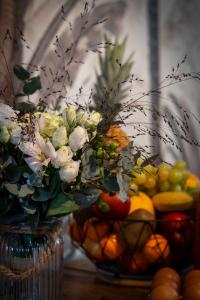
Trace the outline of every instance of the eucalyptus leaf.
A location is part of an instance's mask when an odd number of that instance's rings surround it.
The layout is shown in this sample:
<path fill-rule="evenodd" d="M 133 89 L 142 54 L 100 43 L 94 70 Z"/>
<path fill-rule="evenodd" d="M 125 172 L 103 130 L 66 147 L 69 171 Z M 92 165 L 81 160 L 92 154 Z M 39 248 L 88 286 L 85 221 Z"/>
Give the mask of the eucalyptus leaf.
<path fill-rule="evenodd" d="M 117 181 L 120 188 L 120 200 L 123 202 L 127 200 L 127 195 L 130 185 L 130 177 L 126 175 L 119 172 L 118 174 L 117 172 Z"/>
<path fill-rule="evenodd" d="M 65 215 L 75 211 L 79 209 L 81 207 L 75 203 L 69 195 L 66 195 L 62 193 L 59 193 L 56 198 L 51 201 L 47 212 L 47 217 L 61 215 Z"/>
<path fill-rule="evenodd" d="M 51 193 L 47 190 L 44 188 L 42 188 L 38 187 L 40 188 L 35 188 L 35 192 L 32 198 L 35 201 L 42 202 L 49 201 L 47 200 L 51 199 Z"/>
<path fill-rule="evenodd" d="M 4 185 L 7 190 L 7 191 L 16 196 L 20 198 L 23 198 L 34 193 L 34 190 L 30 188 L 26 185 L 19 185 L 11 183 L 4 183 Z"/>
<path fill-rule="evenodd" d="M 36 106 L 32 103 L 22 102 L 20 102 L 16 104 L 16 109 L 23 113 L 27 113 L 34 112 L 36 110 Z"/>
<path fill-rule="evenodd" d="M 21 66 L 17 64 L 16 64 L 13 69 L 15 75 L 19 80 L 23 81 L 29 79 L 30 75 L 30 73 Z"/>
<path fill-rule="evenodd" d="M 9 165 L 5 170 L 5 181 L 7 181 L 11 183 L 14 183 L 19 182 L 20 176 L 21 176 L 21 172 L 19 168 L 15 165 Z"/>
<path fill-rule="evenodd" d="M 23 92 L 27 95 L 31 95 L 35 93 L 37 90 L 41 89 L 42 86 L 41 85 L 40 77 L 38 75 L 37 77 L 33 77 L 26 81 L 23 88 Z"/>
<path fill-rule="evenodd" d="M 106 176 L 104 179 L 103 183 L 104 189 L 108 192 L 119 192 L 120 190 L 120 189 L 117 179 L 116 175 L 112 175 L 114 176 Z"/>

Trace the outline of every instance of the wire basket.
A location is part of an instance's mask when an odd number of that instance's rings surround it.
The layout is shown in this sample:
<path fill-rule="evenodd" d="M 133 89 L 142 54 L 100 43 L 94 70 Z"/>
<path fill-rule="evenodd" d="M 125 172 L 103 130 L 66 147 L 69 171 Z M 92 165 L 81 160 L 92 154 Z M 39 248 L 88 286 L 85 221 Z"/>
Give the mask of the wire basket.
<path fill-rule="evenodd" d="M 84 209 L 74 214 L 70 221 L 70 234 L 73 244 L 82 250 L 96 266 L 100 270 L 106 273 L 113 273 L 115 277 L 140 278 L 151 278 L 158 269 L 164 266 L 170 266 L 181 272 L 190 267 L 193 263 L 194 242 L 195 234 L 195 223 L 193 211 L 187 212 L 187 219 L 185 214 L 181 212 L 174 213 L 178 217 L 174 219 L 169 219 L 163 218 L 162 214 L 156 215 L 155 219 L 143 220 L 144 219 L 132 220 L 128 219 L 122 220 L 115 220 L 95 217 L 90 209 Z"/>

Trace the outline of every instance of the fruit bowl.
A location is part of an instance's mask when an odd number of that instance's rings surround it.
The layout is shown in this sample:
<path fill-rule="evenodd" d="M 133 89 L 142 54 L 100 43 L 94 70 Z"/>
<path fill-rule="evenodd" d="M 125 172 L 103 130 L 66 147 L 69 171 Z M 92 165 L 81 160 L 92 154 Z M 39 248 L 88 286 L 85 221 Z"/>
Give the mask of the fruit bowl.
<path fill-rule="evenodd" d="M 137 163 L 138 171 L 133 170 L 133 179 L 130 185 L 126 200 L 121 202 L 119 193 L 114 193 L 102 192 L 97 203 L 90 207 L 74 213 L 70 226 L 70 233 L 73 243 L 84 251 L 89 258 L 94 262 L 97 268 L 106 274 L 113 274 L 118 277 L 145 278 L 149 278 L 160 268 L 164 266 L 172 267 L 181 272 L 193 265 L 194 261 L 195 219 L 197 199 L 199 198 L 200 184 L 199 178 L 190 172 L 183 161 L 176 161 L 174 165 L 170 165 L 166 163 L 162 163 L 158 166 L 149 165 L 142 167 L 143 162 L 140 158 Z"/>
<path fill-rule="evenodd" d="M 94 216 L 91 209 L 84 209 L 74 214 L 70 221 L 70 235 L 75 246 L 81 248 L 84 252 L 95 265 L 101 274 L 114 275 L 115 278 L 121 278 L 150 279 L 157 270 L 164 266 L 169 266 L 174 268 L 179 271 L 182 271 L 193 264 L 194 225 L 194 219 L 193 212 L 170 212 L 156 215 L 155 218 L 149 218 L 149 214 L 144 209 L 138 209 L 131 214 L 131 218 L 127 218 L 122 220 L 115 220 L 104 218 L 98 218 Z"/>

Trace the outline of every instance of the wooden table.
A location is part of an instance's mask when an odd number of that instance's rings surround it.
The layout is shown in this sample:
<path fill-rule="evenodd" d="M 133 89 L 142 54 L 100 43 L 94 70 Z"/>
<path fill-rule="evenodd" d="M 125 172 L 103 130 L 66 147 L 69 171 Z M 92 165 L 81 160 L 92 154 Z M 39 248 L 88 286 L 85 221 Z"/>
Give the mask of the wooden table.
<path fill-rule="evenodd" d="M 81 258 L 79 259 L 66 261 L 65 265 L 64 274 L 64 300 L 144 300 L 148 299 L 149 287 L 150 283 L 140 282 L 139 281 L 136 287 L 136 282 L 130 281 L 115 280 L 112 282 L 107 282 L 99 278 L 95 268 L 89 260 L 85 258 Z"/>

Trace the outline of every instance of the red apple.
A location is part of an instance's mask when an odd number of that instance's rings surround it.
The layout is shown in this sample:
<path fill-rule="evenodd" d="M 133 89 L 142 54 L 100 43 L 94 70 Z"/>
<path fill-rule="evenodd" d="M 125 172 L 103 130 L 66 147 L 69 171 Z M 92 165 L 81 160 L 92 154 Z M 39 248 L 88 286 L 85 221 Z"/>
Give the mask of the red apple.
<path fill-rule="evenodd" d="M 191 216 L 185 213 L 177 212 L 171 212 L 164 215 L 161 224 L 161 231 L 163 235 L 167 238 L 170 244 L 174 247 L 179 249 L 184 248 L 191 246 L 192 241 L 194 236 L 194 223 L 191 218 Z"/>
<path fill-rule="evenodd" d="M 130 199 L 127 194 L 127 198 L 126 201 L 121 201 L 119 193 L 111 194 L 110 194 L 106 192 L 102 192 L 99 197 L 99 201 L 95 204 L 92 207 L 95 216 L 100 217 L 114 219 L 122 219 L 126 218 L 129 212 L 130 206 Z"/>

